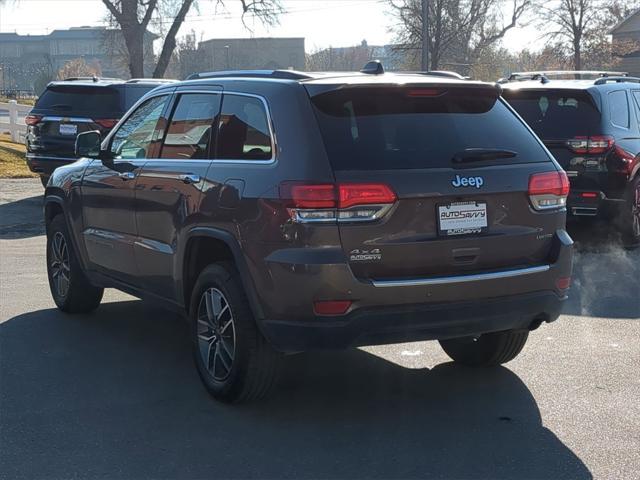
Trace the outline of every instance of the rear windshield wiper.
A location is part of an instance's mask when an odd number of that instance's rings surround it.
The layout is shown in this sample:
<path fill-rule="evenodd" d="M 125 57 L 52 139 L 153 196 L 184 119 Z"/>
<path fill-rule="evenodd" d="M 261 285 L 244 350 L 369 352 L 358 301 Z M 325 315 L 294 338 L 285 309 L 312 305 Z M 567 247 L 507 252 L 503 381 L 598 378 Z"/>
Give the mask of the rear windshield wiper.
<path fill-rule="evenodd" d="M 501 149 L 477 148 L 468 148 L 454 154 L 452 161 L 455 163 L 464 163 L 488 161 L 492 160 L 512 158 L 518 155 L 513 151 Z"/>
<path fill-rule="evenodd" d="M 68 104 L 55 104 L 50 107 L 51 108 L 57 110 L 71 110 L 72 106 Z"/>

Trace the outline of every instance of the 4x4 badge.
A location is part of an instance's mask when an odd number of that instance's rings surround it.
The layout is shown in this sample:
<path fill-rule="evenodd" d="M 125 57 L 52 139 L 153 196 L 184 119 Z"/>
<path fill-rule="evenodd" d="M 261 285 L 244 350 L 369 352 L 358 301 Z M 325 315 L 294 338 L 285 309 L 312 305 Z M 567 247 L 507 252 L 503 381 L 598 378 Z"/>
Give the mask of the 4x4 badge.
<path fill-rule="evenodd" d="M 372 261 L 381 261 L 382 257 L 379 247 L 371 250 L 355 249 L 350 252 L 349 260 L 353 262 Z"/>

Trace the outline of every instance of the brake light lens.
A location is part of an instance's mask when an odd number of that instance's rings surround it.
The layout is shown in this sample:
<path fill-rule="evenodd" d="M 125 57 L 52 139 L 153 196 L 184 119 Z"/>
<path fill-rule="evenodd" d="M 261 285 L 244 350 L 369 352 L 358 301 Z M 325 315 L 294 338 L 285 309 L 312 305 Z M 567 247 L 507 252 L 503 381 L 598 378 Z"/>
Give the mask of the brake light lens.
<path fill-rule="evenodd" d="M 120 119 L 95 119 L 94 122 L 102 127 L 106 129 L 110 129 L 114 127 Z"/>
<path fill-rule="evenodd" d="M 583 154 L 601 154 L 606 152 L 612 148 L 614 144 L 614 141 L 613 137 L 606 135 L 595 135 L 593 136 L 577 136 L 567 141 L 567 145 L 574 153 Z"/>
<path fill-rule="evenodd" d="M 28 126 L 34 126 L 41 122 L 43 116 L 41 115 L 30 114 L 25 117 L 25 124 Z"/>
<path fill-rule="evenodd" d="M 387 185 L 381 184 L 338 184 L 339 198 L 339 208 L 349 208 L 356 205 L 379 204 L 387 204 L 396 202 L 396 195 Z"/>
<path fill-rule="evenodd" d="M 568 177 L 564 171 L 554 171 L 552 172 L 546 172 L 530 175 L 529 182 L 528 193 L 532 206 L 537 210 L 546 210 L 556 208 L 565 207 L 570 188 Z"/>
<path fill-rule="evenodd" d="M 290 204 L 289 212 L 292 220 L 303 223 L 316 222 L 331 222 L 370 221 L 378 219 L 386 213 L 395 202 L 397 197 L 393 191 L 386 184 L 369 183 L 365 184 L 355 183 L 331 184 L 293 184 L 284 182 L 280 188 L 280 196 Z"/>
<path fill-rule="evenodd" d="M 411 89 L 407 91 L 407 97 L 437 97 L 442 95 L 446 92 L 442 89 L 424 88 L 417 89 Z"/>

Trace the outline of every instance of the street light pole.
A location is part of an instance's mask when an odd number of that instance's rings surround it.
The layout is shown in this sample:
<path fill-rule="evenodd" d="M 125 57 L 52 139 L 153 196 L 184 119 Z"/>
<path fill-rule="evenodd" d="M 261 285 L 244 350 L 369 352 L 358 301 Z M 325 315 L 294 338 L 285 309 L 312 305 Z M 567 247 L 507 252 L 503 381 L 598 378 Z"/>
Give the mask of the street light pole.
<path fill-rule="evenodd" d="M 422 39 L 421 62 L 421 71 L 429 71 L 429 48 L 428 50 L 429 38 L 428 30 L 429 22 L 429 15 L 428 0 L 421 0 L 422 18 Z"/>

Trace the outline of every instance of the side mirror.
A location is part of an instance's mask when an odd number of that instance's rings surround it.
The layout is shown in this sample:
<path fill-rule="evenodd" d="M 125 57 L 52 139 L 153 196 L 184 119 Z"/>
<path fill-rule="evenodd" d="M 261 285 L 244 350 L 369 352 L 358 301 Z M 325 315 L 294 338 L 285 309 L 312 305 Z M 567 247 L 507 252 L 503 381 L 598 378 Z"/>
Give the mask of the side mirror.
<path fill-rule="evenodd" d="M 77 157 L 100 158 L 101 135 L 99 131 L 93 131 L 83 132 L 77 136 L 75 144 L 75 154 Z"/>

